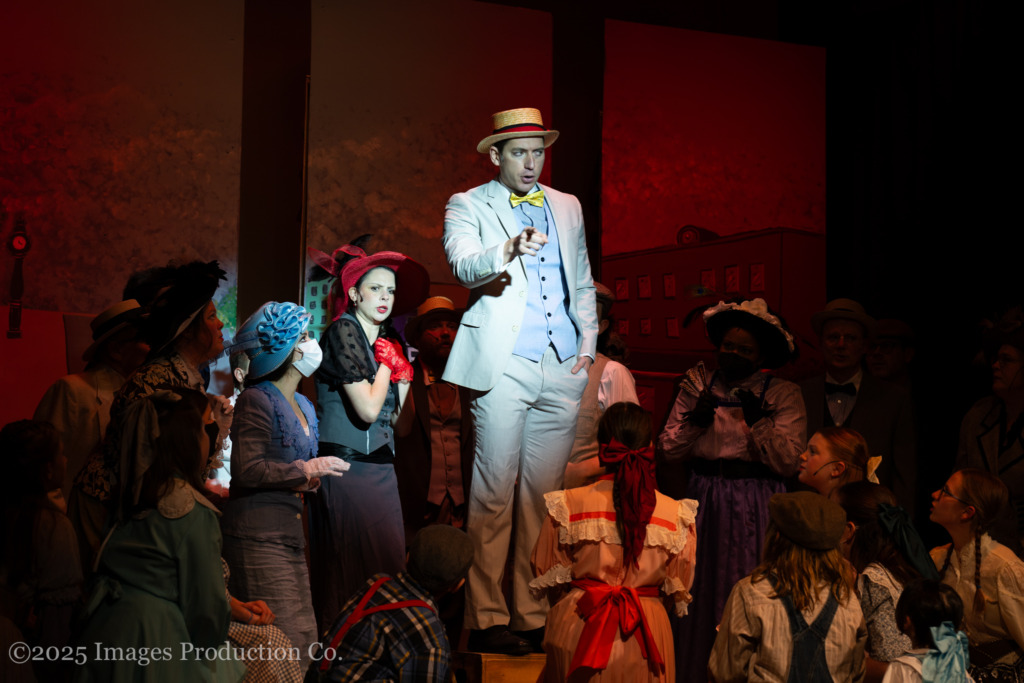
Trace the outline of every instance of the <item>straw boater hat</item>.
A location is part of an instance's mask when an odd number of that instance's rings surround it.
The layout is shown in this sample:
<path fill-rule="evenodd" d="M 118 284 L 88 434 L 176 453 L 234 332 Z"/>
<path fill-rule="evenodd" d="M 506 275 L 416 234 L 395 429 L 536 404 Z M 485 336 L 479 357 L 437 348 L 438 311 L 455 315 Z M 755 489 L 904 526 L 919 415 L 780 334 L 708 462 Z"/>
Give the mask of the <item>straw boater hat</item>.
<path fill-rule="evenodd" d="M 405 326 L 405 338 L 411 343 L 415 344 L 424 326 L 431 321 L 440 318 L 446 318 L 456 322 L 460 321 L 463 311 L 462 309 L 456 309 L 451 299 L 443 296 L 435 296 L 427 299 L 418 307 L 415 317 L 411 318 Z"/>
<path fill-rule="evenodd" d="M 487 153 L 490 147 L 496 143 L 508 139 L 532 137 L 543 137 L 545 149 L 553 144 L 559 135 L 559 131 L 546 129 L 542 121 L 541 111 L 534 108 L 521 108 L 498 112 L 492 115 L 493 125 L 492 134 L 484 138 L 477 146 L 477 152 L 482 153 Z"/>
<path fill-rule="evenodd" d="M 812 328 L 820 338 L 825 323 L 832 320 L 850 320 L 860 323 L 864 328 L 866 337 L 872 337 L 875 331 L 876 321 L 866 313 L 862 305 L 852 299 L 840 298 L 829 302 L 824 310 L 812 314 L 811 318 Z"/>
<path fill-rule="evenodd" d="M 720 347 L 723 339 L 730 329 L 738 327 L 748 331 L 757 339 L 763 360 L 762 366 L 769 369 L 781 367 L 791 360 L 795 348 L 792 335 L 784 328 L 779 318 L 770 312 L 765 301 L 760 297 L 739 303 L 728 303 L 720 301 L 717 305 L 709 308 L 703 314 L 708 335 L 716 348 Z"/>
<path fill-rule="evenodd" d="M 250 360 L 249 377 L 254 380 L 270 374 L 282 366 L 290 357 L 301 336 L 308 328 L 312 316 L 303 307 L 290 302 L 281 303 L 272 301 L 266 303 L 244 322 L 237 332 L 230 353 L 244 350 Z"/>
<path fill-rule="evenodd" d="M 82 355 L 82 359 L 87 363 L 91 361 L 97 352 L 109 339 L 122 330 L 132 326 L 137 326 L 144 313 L 138 302 L 134 299 L 129 299 L 113 305 L 92 319 L 90 325 L 92 332 L 92 342 Z"/>
<path fill-rule="evenodd" d="M 348 290 L 354 286 L 364 274 L 377 267 L 385 267 L 395 272 L 397 291 L 391 315 L 400 315 L 416 308 L 425 298 L 429 290 L 430 281 L 428 272 L 421 264 L 405 255 L 395 251 L 382 251 L 367 255 L 363 249 L 349 244 L 338 248 L 330 255 L 310 247 L 307 251 L 311 259 L 333 277 L 338 278 L 337 289 L 332 290 L 332 306 L 333 318 L 337 319 L 348 307 Z"/>

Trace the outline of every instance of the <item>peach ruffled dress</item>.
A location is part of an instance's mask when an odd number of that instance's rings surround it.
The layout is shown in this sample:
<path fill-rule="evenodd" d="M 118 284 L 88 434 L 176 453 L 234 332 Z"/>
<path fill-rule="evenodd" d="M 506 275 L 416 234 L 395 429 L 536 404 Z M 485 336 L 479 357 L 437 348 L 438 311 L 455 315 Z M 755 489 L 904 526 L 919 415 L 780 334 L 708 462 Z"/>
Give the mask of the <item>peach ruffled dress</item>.
<path fill-rule="evenodd" d="M 689 590 L 694 578 L 697 502 L 689 499 L 677 501 L 659 493 L 637 566 L 624 567 L 623 552 L 612 496 L 613 482 L 609 476 L 584 487 L 545 494 L 547 516 L 531 559 L 535 578 L 530 585 L 535 594 L 547 593 L 553 604 L 547 618 L 544 644 L 547 660 L 542 681 L 603 681 L 619 683 L 676 680 L 672 631 L 665 605 L 669 605 L 682 617 L 692 599 Z M 615 633 L 606 669 L 579 668 L 570 676 L 570 666 L 585 625 L 576 607 L 585 592 L 571 583 L 587 579 L 598 581 L 611 586 L 635 588 L 656 587 L 660 595 L 639 598 L 645 620 L 664 665 L 659 666 L 643 656 L 639 631 L 624 641 L 620 630 Z"/>

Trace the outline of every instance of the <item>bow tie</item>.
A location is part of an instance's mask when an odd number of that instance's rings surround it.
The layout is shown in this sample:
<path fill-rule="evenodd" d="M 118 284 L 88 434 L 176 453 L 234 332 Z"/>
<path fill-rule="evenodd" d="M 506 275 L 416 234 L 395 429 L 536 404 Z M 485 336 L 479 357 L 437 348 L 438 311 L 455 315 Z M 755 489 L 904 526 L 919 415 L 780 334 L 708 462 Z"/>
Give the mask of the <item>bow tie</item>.
<path fill-rule="evenodd" d="M 825 390 L 826 394 L 831 394 L 842 393 L 851 396 L 856 396 L 856 388 L 853 383 L 837 384 L 825 382 Z"/>
<path fill-rule="evenodd" d="M 538 190 L 521 197 L 513 193 L 511 194 L 510 201 L 513 208 L 524 202 L 532 205 L 536 207 L 542 207 L 543 205 L 544 194 L 543 190 Z"/>

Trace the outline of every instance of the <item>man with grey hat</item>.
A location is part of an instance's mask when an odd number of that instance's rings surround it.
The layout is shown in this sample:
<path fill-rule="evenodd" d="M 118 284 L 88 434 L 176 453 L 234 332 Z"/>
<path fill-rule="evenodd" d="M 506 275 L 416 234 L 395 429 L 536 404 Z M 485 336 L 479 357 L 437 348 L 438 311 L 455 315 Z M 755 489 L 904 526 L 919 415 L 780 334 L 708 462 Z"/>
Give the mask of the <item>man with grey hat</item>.
<path fill-rule="evenodd" d="M 453 679 L 450 669 L 451 649 L 449 640 L 437 612 L 437 599 L 459 588 L 463 583 L 473 558 L 472 544 L 463 532 L 450 526 L 434 525 L 422 529 L 410 543 L 406 571 L 394 575 L 378 574 L 370 578 L 364 587 L 349 599 L 312 653 L 313 660 L 305 678 L 307 682 L 335 682 L 359 680 L 384 680 L 447 683 Z"/>
<path fill-rule="evenodd" d="M 842 426 L 859 432 L 867 442 L 871 456 L 881 456 L 882 460 L 877 473 L 880 483 L 890 488 L 902 506 L 909 510 L 915 510 L 916 458 L 916 441 L 910 396 L 904 388 L 876 378 L 864 371 L 864 359 L 875 331 L 876 321 L 866 313 L 862 305 L 853 300 L 841 298 L 829 302 L 824 310 L 811 315 L 812 327 L 819 336 L 826 374 L 810 378 L 800 384 L 807 412 L 807 434 L 811 435 L 827 426 Z"/>
<path fill-rule="evenodd" d="M 61 489 L 64 499 L 68 497 L 75 476 L 84 465 L 91 452 L 98 447 L 104 436 L 110 419 L 110 410 L 115 394 L 130 374 L 143 363 L 150 348 L 140 337 L 139 326 L 144 310 L 133 298 L 113 305 L 92 319 L 90 325 L 92 332 L 92 342 L 81 357 L 87 366 L 84 371 L 64 376 L 51 385 L 36 407 L 34 419 L 49 422 L 57 429 L 67 461 L 67 468 Z"/>
<path fill-rule="evenodd" d="M 464 526 L 472 463 L 473 450 L 468 391 L 442 379 L 462 313 L 447 296 L 432 296 L 422 303 L 405 327 L 406 340 L 418 350 L 410 392 L 415 416 L 410 433 L 396 436 L 396 451 L 402 455 L 394 461 L 407 537 L 409 540 L 419 529 L 432 524 L 449 524 L 460 528 Z"/>
<path fill-rule="evenodd" d="M 469 648 L 477 651 L 523 654 L 539 647 L 548 606 L 530 595 L 530 554 L 545 518 L 544 493 L 562 488 L 563 475 L 573 441 L 580 402 L 596 352 L 597 324 L 595 295 L 580 204 L 575 197 L 538 184 L 548 149 L 559 133 L 544 126 L 539 110 L 521 107 L 492 115 L 492 132 L 477 145 L 477 151 L 488 156 L 498 175 L 488 183 L 450 197 L 445 211 L 443 241 L 447 259 L 456 278 L 471 291 L 443 378 L 473 391 L 470 407 L 476 438 L 472 488 L 469 495 L 467 528 L 475 548 L 475 560 L 468 579 L 466 625 L 472 629 Z M 516 531 L 511 605 L 506 603 L 501 584 L 514 525 Z"/>

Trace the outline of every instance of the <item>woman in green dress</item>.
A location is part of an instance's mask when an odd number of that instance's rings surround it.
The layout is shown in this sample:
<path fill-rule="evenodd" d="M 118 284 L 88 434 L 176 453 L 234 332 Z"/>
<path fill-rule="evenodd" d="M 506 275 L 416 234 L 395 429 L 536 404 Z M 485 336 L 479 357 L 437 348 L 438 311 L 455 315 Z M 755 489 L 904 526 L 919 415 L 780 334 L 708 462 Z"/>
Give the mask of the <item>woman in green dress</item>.
<path fill-rule="evenodd" d="M 221 539 L 216 510 L 201 492 L 211 437 L 215 439 L 216 429 L 206 397 L 197 391 L 179 387 L 169 390 L 159 390 L 126 406 L 123 423 L 120 466 L 124 519 L 111 531 L 100 551 L 94 588 L 86 606 L 86 620 L 80 644 L 85 646 L 87 663 L 76 671 L 76 681 L 238 681 L 246 674 L 244 666 L 225 645 L 231 615 L 221 568 Z"/>

